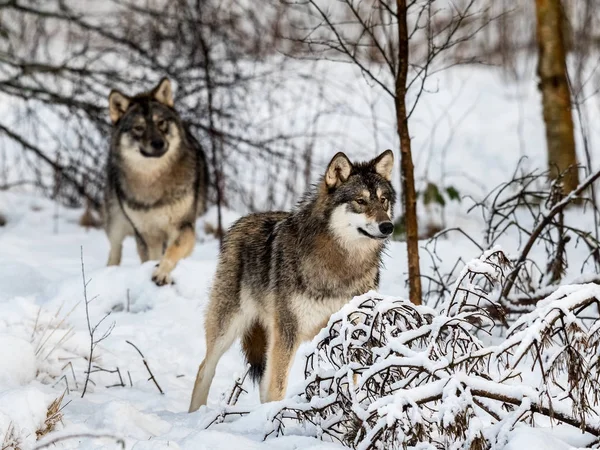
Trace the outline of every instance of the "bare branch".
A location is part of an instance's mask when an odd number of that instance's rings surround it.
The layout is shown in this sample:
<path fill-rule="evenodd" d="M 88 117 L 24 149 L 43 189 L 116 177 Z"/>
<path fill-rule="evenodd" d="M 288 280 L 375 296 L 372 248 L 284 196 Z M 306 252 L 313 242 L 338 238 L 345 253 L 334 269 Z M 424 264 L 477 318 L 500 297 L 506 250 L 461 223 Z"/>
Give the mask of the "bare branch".
<path fill-rule="evenodd" d="M 153 381 L 153 382 L 161 394 L 164 395 L 164 393 L 157 381 L 148 364 L 143 354 L 137 346 L 128 340 L 125 341 L 130 345 L 135 348 L 135 350 L 139 353 L 142 358 L 143 363 L 147 370 L 150 376 L 149 380 Z"/>

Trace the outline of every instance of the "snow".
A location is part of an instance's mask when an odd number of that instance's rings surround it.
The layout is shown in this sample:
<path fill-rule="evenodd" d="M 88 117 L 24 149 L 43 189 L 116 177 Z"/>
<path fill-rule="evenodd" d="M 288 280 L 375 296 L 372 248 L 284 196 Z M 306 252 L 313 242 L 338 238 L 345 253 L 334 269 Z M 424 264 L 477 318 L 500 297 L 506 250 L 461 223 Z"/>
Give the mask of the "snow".
<path fill-rule="evenodd" d="M 540 448 L 551 450 L 568 450 L 573 448 L 572 446 L 549 433 L 540 429 L 520 428 L 511 432 L 509 435 L 508 441 L 503 450 L 518 450 Z"/>
<path fill-rule="evenodd" d="M 33 448 L 36 441 L 36 430 L 43 428 L 43 424 L 46 417 L 46 409 L 51 400 L 48 394 L 35 385 L 25 387 L 10 389 L 3 388 L 0 392 L 0 435 L 2 442 L 9 437 L 22 449 Z"/>
<path fill-rule="evenodd" d="M 155 414 L 145 413 L 141 412 L 128 402 L 117 401 L 113 401 L 99 408 L 89 420 L 88 425 L 95 429 L 105 429 L 110 430 L 120 436 L 127 436 L 136 440 L 143 441 L 168 433 L 172 427 L 170 423 L 162 419 Z"/>
<path fill-rule="evenodd" d="M 30 342 L 20 338 L 6 334 L 0 334 L 0 385 L 11 386 L 25 385 L 31 382 L 36 376 L 36 361 L 34 349 Z"/>
<path fill-rule="evenodd" d="M 230 419 L 207 430 L 203 429 L 220 410 L 221 394 L 232 387 L 234 379 L 245 370 L 238 343 L 221 359 L 209 399 L 209 407 L 191 415 L 186 412 L 196 369 L 204 354 L 203 313 L 218 252 L 218 243 L 208 236 L 203 237 L 191 258 L 181 262 L 174 272 L 175 285 L 159 288 L 150 282 L 153 263 L 139 265 L 132 241 L 126 242 L 124 264 L 120 267 L 104 268 L 108 244 L 101 230 L 83 230 L 75 224 L 79 210 L 63 210 L 57 233 L 53 233 L 51 202 L 12 193 L 5 197 L 20 219 L 9 228 L 0 230 L 0 252 L 26 277 L 31 276 L 31 285 L 25 280 L 16 288 L 7 280 L 0 286 L 7 295 L 0 304 L 0 435 L 6 435 L 11 426 L 14 440 L 25 450 L 33 448 L 36 442 L 35 431 L 41 428 L 50 402 L 61 395 L 68 384 L 70 390 L 65 396 L 64 419 L 53 436 L 75 436 L 57 443 L 57 448 L 116 448 L 114 437 L 123 438 L 128 449 L 209 449 L 232 448 L 316 449 L 341 448 L 338 444 L 323 442 L 307 436 L 280 436 L 263 440 L 274 414 L 272 405 L 259 406 L 256 388 L 250 386 L 249 394 L 240 396 L 239 410 L 253 410 L 252 414 L 236 421 Z M 118 386 L 119 374 L 103 372 L 92 373 L 93 384 L 84 398 L 80 398 L 89 347 L 85 314 L 82 304 L 81 246 L 86 269 L 92 324 L 111 312 L 99 329 L 100 334 L 114 322 L 115 327 L 111 335 L 97 347 L 94 363 L 108 370 L 119 368 L 125 386 Z M 393 243 L 389 251 L 387 269 L 383 271 L 381 292 L 391 294 L 405 292 L 402 277 L 405 250 L 402 244 Z M 506 448 L 522 448 L 523 442 L 536 448 L 560 450 L 566 441 L 552 433 L 523 431 L 508 433 Z M 288 392 L 294 392 L 303 378 L 304 356 L 311 345 L 307 344 L 297 353 Z M 161 395 L 150 381 L 139 355 L 125 340 L 135 343 L 144 354 L 165 395 Z M 445 424 L 452 420 L 452 411 L 460 407 L 461 397 L 453 397 L 440 418 Z M 435 384 L 413 392 L 411 396 L 432 395 Z M 417 330 L 405 333 L 395 346 L 402 346 L 402 340 L 416 338 Z M 350 312 L 362 298 L 355 298 L 343 310 Z M 572 291 L 566 288 L 551 297 L 557 298 Z M 424 305 L 420 309 L 424 315 L 435 311 Z M 443 389 L 443 381 L 438 391 L 446 397 L 451 390 Z M 382 414 L 387 407 L 393 417 L 393 405 L 381 406 Z M 449 242 L 443 251 L 450 251 L 453 244 Z M 485 270 L 479 263 L 469 266 Z M 381 303 L 382 312 L 389 307 Z"/>
<path fill-rule="evenodd" d="M 278 409 L 277 405 L 259 405 L 257 389 L 247 383 L 248 394 L 241 395 L 237 409 L 253 413 L 236 420 L 230 417 L 206 430 L 206 426 L 222 412 L 222 395 L 231 389 L 235 379 L 245 370 L 238 342 L 222 358 L 210 393 L 208 406 L 193 414 L 186 413 L 197 367 L 204 355 L 203 315 L 218 254 L 218 242 L 201 231 L 203 220 L 214 220 L 214 210 L 198 222 L 199 241 L 192 256 L 180 263 L 174 272 L 175 285 L 158 288 L 149 281 L 154 263 L 139 264 L 133 240 L 126 240 L 122 267 L 104 267 L 109 243 L 101 230 L 85 230 L 76 225 L 81 210 L 61 209 L 59 219 L 54 218 L 55 209 L 50 201 L 22 194 L 5 193 L 2 198 L 10 217 L 10 225 L 0 229 L 0 250 L 2 265 L 10 276 L 0 275 L 0 435 L 4 438 L 12 427 L 12 439 L 24 450 L 32 449 L 36 443 L 35 431 L 42 428 L 49 404 L 66 390 L 62 422 L 41 444 L 52 438 L 74 436 L 59 442 L 55 448 L 115 448 L 115 438 L 123 438 L 127 449 L 222 449 L 233 448 L 316 449 L 341 448 L 336 444 L 301 435 L 262 438 L 273 429 L 272 421 Z M 94 325 L 110 312 L 98 330 L 99 336 L 114 323 L 113 332 L 95 349 L 93 364 L 107 371 L 92 372 L 89 391 L 81 398 L 90 346 L 83 297 L 80 253 L 83 249 L 91 321 Z M 380 290 L 383 295 L 405 296 L 405 245 L 392 242 L 386 256 Z M 559 450 L 564 442 L 584 447 L 586 443 L 547 431 L 532 433 L 525 431 L 507 433 L 506 448 L 519 448 L 524 441 L 536 448 Z M 408 392 L 402 401 L 436 392 L 450 400 L 440 419 L 445 423 L 452 421 L 452 412 L 460 407 L 463 397 L 451 397 L 443 382 Z M 597 286 L 591 285 L 587 291 L 570 287 L 560 289 L 531 316 L 522 319 L 527 325 L 543 314 L 551 314 L 556 305 L 548 302 L 573 293 L 565 302 L 577 302 L 591 292 L 597 294 Z M 300 349 L 293 363 L 288 394 L 298 391 L 302 383 L 305 359 L 310 343 Z M 439 242 L 439 250 L 450 258 L 475 256 L 453 240 Z M 126 341 L 134 343 L 144 354 L 149 366 L 165 394 L 161 395 L 151 381 L 139 355 Z M 388 350 L 397 350 L 426 330 L 417 329 L 404 332 Z M 496 387 L 482 379 L 477 384 L 471 379 L 463 380 L 471 389 Z M 379 405 L 390 420 L 400 410 L 391 405 Z M 365 297 L 357 297 L 343 308 L 342 312 L 350 313 Z M 492 275 L 481 259 L 468 267 Z M 422 305 L 418 311 L 435 316 L 435 310 Z M 234 212 L 225 212 L 225 223 L 238 218 Z M 430 330 L 439 330 L 443 322 L 436 317 Z M 389 305 L 382 301 L 378 306 L 383 313 Z M 514 395 L 516 386 L 509 386 L 510 393 Z M 445 360 L 435 363 L 441 368 Z"/>
<path fill-rule="evenodd" d="M 236 377 L 243 373 L 245 365 L 237 342 L 222 358 L 209 397 L 209 407 L 193 414 L 187 413 L 194 378 L 205 351 L 203 317 L 218 253 L 218 241 L 200 231 L 203 223 L 217 216 L 211 211 L 198 221 L 199 241 L 192 257 L 181 262 L 174 272 L 175 285 L 158 288 L 150 280 L 154 262 L 140 265 L 132 238 L 125 242 L 123 264 L 119 267 L 104 267 L 109 244 L 102 230 L 83 230 L 76 224 L 81 210 L 61 209 L 57 234 L 52 202 L 28 195 L 7 193 L 2 196 L 11 225 L 0 229 L 0 253 L 7 275 L 0 272 L 0 443 L 5 438 L 11 426 L 22 450 L 32 449 L 36 442 L 35 431 L 42 427 L 49 404 L 65 392 L 62 424 L 57 425 L 58 436 L 75 436 L 59 443 L 56 448 L 113 448 L 115 439 L 76 436 L 94 434 L 123 438 L 128 448 L 142 449 L 301 448 L 323 449 L 340 447 L 308 437 L 280 437 L 263 442 L 269 409 L 260 409 L 257 389 L 247 382 L 250 392 L 239 399 L 240 409 L 259 409 L 240 424 L 226 422 L 204 430 L 210 418 L 220 411 L 223 393 L 231 389 Z M 83 248 L 91 324 L 96 324 L 109 312 L 97 331 L 99 337 L 114 323 L 113 332 L 95 348 L 93 366 L 112 371 L 119 369 L 124 386 L 120 386 L 119 373 L 93 372 L 88 392 L 81 398 L 90 344 L 84 305 L 80 253 Z M 161 395 L 151 381 L 140 356 L 127 340 L 139 347 L 165 394 Z M 226 210 L 223 223 L 231 223 L 239 216 Z M 294 372 L 292 385 L 303 377 L 299 365 Z M 301 354 L 295 361 L 302 364 Z"/>
<path fill-rule="evenodd" d="M 591 380 L 597 376 L 593 369 L 597 360 L 594 334 L 598 328 L 583 308 L 600 299 L 600 291 L 596 284 L 561 286 L 530 314 L 522 316 L 508 332 L 505 342 L 497 346 L 486 344 L 468 332 L 468 324 L 479 312 L 445 307 L 437 312 L 392 296 L 385 296 L 372 292 L 356 297 L 330 318 L 328 325 L 311 344 L 311 352 L 307 352 L 310 372 L 293 403 L 284 402 L 282 408 L 303 424 L 318 422 L 325 430 L 325 422 L 346 424 L 355 417 L 361 418 L 361 435 L 365 435 L 356 448 L 368 448 L 390 432 L 397 433 L 397 444 L 423 439 L 408 431 L 425 426 L 426 437 L 439 441 L 437 435 L 454 441 L 448 448 L 466 448 L 476 440 L 486 439 L 493 449 L 502 449 L 508 444 L 511 431 L 531 411 L 550 415 L 567 423 L 576 423 L 580 414 L 586 414 L 583 429 L 597 435 L 600 424 L 594 408 L 597 404 L 594 386 L 588 389 L 582 385 L 572 388 L 573 400 L 565 396 L 564 385 L 578 382 L 562 370 L 551 370 L 553 363 L 564 350 L 560 336 L 579 353 L 576 362 Z M 494 275 L 498 266 L 491 254 L 501 251 L 497 248 L 465 266 L 479 274 Z M 486 403 L 494 413 L 475 416 L 474 410 L 490 411 L 472 399 L 476 397 L 511 404 L 506 410 Z M 560 317 L 567 325 L 577 323 L 576 332 L 559 333 L 553 325 Z M 457 293 L 469 275 L 471 285 L 473 272 L 464 272 L 454 289 Z M 544 365 L 545 378 L 532 379 L 531 374 L 539 366 Z M 334 426 L 326 434 L 352 442 Z M 465 429 L 464 418 L 468 418 L 467 434 L 460 437 L 451 429 Z M 545 435 L 532 434 L 529 438 L 543 442 Z M 567 439 L 550 436 L 549 441 L 563 442 Z M 580 404 L 590 404 L 593 410 L 584 411 Z M 476 364 L 473 359 L 463 364 L 470 355 L 480 359 Z M 416 335 L 423 336 L 421 341 L 409 340 Z M 547 422 L 550 418 L 542 415 L 541 422 Z M 506 353 L 512 346 L 518 349 Z M 447 344 L 450 335 L 453 343 Z"/>

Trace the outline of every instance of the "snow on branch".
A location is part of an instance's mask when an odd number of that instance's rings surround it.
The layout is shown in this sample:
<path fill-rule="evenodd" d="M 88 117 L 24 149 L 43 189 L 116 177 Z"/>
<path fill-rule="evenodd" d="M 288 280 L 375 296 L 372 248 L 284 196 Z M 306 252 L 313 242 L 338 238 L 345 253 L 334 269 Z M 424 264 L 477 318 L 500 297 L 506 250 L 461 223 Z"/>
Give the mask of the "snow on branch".
<path fill-rule="evenodd" d="M 600 210 L 595 200 L 594 191 L 600 178 L 600 171 L 590 173 L 569 195 L 564 195 L 563 178 L 569 172 L 562 173 L 558 179 L 548 182 L 551 171 L 527 172 L 520 162 L 511 179 L 495 188 L 481 201 L 475 202 L 469 211 L 480 210 L 485 226 L 483 242 L 459 228 L 453 228 L 442 231 L 432 238 L 423 249 L 431 257 L 432 269 L 430 273 L 423 276 L 426 281 L 425 298 L 436 305 L 444 301 L 457 280 L 457 273 L 465 263 L 460 257 L 450 269 L 443 267 L 441 256 L 438 252 L 438 240 L 446 239 L 449 234 L 458 232 L 481 251 L 492 248 L 508 236 L 519 242 L 519 251 L 511 257 L 512 269 L 505 274 L 500 291 L 500 301 L 509 322 L 524 313 L 531 312 L 539 301 L 547 297 L 562 284 L 566 284 L 565 278 L 570 271 L 569 284 L 579 284 L 583 282 L 594 282 L 600 285 L 600 221 Z M 587 253 L 582 260 L 580 256 L 582 250 Z M 580 273 L 575 280 L 571 275 Z"/>
<path fill-rule="evenodd" d="M 481 340 L 490 333 L 503 311 L 496 299 L 512 267 L 501 249 L 493 249 L 465 266 L 448 301 L 438 310 L 372 292 L 355 298 L 333 317 L 313 342 L 314 347 L 306 356 L 305 381 L 299 394 L 282 402 L 273 415 L 273 436 L 289 432 L 289 423 L 300 422 L 313 435 L 359 449 L 429 448 L 434 449 L 500 449 L 505 445 L 508 433 L 518 424 L 533 424 L 534 417 L 545 416 L 552 421 L 571 425 L 600 437 L 600 419 L 598 415 L 600 336 L 600 286 L 593 284 L 563 286 L 539 304 L 537 309 L 521 318 L 511 327 L 505 340 L 491 346 Z M 543 376 L 526 376 L 534 372 Z"/>

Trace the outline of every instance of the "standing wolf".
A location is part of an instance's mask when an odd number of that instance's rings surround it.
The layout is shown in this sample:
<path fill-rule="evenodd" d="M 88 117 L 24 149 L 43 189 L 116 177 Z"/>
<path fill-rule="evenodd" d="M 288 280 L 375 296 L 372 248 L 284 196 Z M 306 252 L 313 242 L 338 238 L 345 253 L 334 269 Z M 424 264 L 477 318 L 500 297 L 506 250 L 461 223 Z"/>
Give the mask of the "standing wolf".
<path fill-rule="evenodd" d="M 199 368 L 189 410 L 194 411 L 205 404 L 218 361 L 237 336 L 242 337 L 242 345 L 254 379 L 261 380 L 260 397 L 262 402 L 281 399 L 285 394 L 289 369 L 295 352 L 302 341 L 312 339 L 333 314 L 353 297 L 378 287 L 382 252 L 387 238 L 393 233 L 392 215 L 395 193 L 390 181 L 394 162 L 393 152 L 387 150 L 372 161 L 354 164 L 342 153 L 338 153 L 331 161 L 320 183 L 300 203 L 294 212 L 272 212 L 247 215 L 234 224 L 225 237 L 205 319 L 207 349 L 205 358 Z"/>
<path fill-rule="evenodd" d="M 130 97 L 113 90 L 109 96 L 109 110 L 113 127 L 107 173 L 107 186 L 105 196 L 106 231 L 111 245 L 108 265 L 120 265 L 123 239 L 129 235 L 135 236 L 138 253 L 142 262 L 149 260 L 160 260 L 151 278 L 158 286 L 171 283 L 170 274 L 179 260 L 192 253 L 195 242 L 195 224 L 197 216 L 205 211 L 208 182 L 207 164 L 203 150 L 184 125 L 174 108 L 171 82 L 165 78 L 151 91 Z"/>

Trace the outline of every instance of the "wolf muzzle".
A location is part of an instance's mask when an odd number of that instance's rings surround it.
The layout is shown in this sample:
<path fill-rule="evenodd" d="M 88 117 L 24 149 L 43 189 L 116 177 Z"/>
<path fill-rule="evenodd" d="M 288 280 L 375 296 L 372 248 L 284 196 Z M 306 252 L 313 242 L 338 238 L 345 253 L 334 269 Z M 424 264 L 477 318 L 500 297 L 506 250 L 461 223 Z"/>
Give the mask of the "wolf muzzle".
<path fill-rule="evenodd" d="M 381 240 L 387 239 L 393 232 L 394 226 L 391 221 L 386 221 L 378 223 L 374 223 L 364 228 L 358 226 L 358 232 L 363 235 L 372 239 Z"/>
<path fill-rule="evenodd" d="M 164 155 L 167 151 L 168 147 L 166 143 L 163 139 L 153 139 L 150 143 L 150 148 L 141 148 L 141 152 L 143 156 L 151 158 L 158 158 Z"/>

